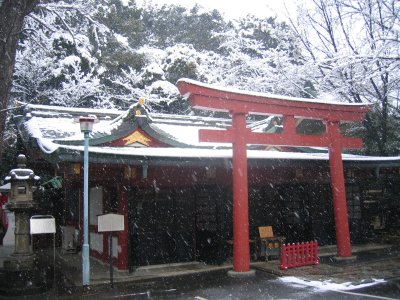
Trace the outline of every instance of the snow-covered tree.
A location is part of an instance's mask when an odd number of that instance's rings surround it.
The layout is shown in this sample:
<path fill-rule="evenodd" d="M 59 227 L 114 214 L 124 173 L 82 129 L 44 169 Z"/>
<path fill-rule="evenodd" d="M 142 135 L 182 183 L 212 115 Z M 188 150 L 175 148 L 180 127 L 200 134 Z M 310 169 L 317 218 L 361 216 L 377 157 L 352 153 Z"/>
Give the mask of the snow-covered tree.
<path fill-rule="evenodd" d="M 27 33 L 22 37 L 18 51 L 17 60 L 17 66 L 14 78 L 14 96 L 27 102 L 73 106 L 110 106 L 101 102 L 104 91 L 101 85 L 99 76 L 101 72 L 96 54 L 96 45 L 89 40 L 94 34 L 98 40 L 109 30 L 105 26 L 93 20 L 90 2 L 84 1 L 75 1 L 71 3 L 61 1 L 54 3 L 39 4 L 37 11 L 26 19 L 25 26 Z"/>
<path fill-rule="evenodd" d="M 309 62 L 308 75 L 319 91 L 334 94 L 339 99 L 350 102 L 360 102 L 373 104 L 373 112 L 368 115 L 364 125 L 366 141 L 365 152 L 383 155 L 400 154 L 400 143 L 398 131 L 398 120 L 399 109 L 398 105 L 400 89 L 400 42 L 399 38 L 400 18 L 400 3 L 395 0 L 368 0 L 364 1 L 348 0 L 313 0 L 305 2 L 299 9 L 298 20 L 292 22 L 293 28 L 302 43 Z"/>
<path fill-rule="evenodd" d="M 179 6 L 149 6 L 139 10 L 133 2 L 116 0 L 88 1 L 65 0 L 40 5 L 38 10 L 25 23 L 26 32 L 20 45 L 17 60 L 14 89 L 14 96 L 27 102 L 80 107 L 113 107 L 125 109 L 140 96 L 147 97 L 149 110 L 178 113 L 191 113 L 190 109 L 173 85 L 179 78 L 186 77 L 205 82 L 251 90 L 298 96 L 312 97 L 312 85 L 307 85 L 302 58 L 297 43 L 288 27 L 270 18 L 265 20 L 248 17 L 227 24 L 217 11 L 206 11 L 197 6 L 190 10 Z"/>
<path fill-rule="evenodd" d="M 298 47 L 297 40 L 287 26 L 276 22 L 271 18 L 263 20 L 248 16 L 248 17 L 232 22 L 229 30 L 219 34 L 222 41 L 219 51 L 224 57 L 220 66 L 220 78 L 216 82 L 228 86 L 232 86 L 247 90 L 295 96 L 304 96 L 309 98 L 314 96 L 311 90 L 306 89 L 307 77 L 302 75 L 304 73 L 304 60 L 301 55 Z"/>
<path fill-rule="evenodd" d="M 5 0 L 0 2 L 0 158 L 2 158 L 5 126 L 8 106 L 12 84 L 12 79 L 15 62 L 16 51 L 20 33 L 23 27 L 24 18 L 33 10 L 40 0 Z"/>

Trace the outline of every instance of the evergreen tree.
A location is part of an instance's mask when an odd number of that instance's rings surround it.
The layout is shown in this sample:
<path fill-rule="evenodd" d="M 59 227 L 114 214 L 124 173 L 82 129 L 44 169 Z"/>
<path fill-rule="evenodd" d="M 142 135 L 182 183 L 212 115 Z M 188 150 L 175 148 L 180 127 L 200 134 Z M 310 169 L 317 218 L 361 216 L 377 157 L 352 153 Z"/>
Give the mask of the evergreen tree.
<path fill-rule="evenodd" d="M 17 47 L 20 33 L 23 27 L 23 23 L 26 16 L 31 13 L 39 2 L 39 0 L 5 0 L 0 2 L 0 157 L 2 159 L 4 135 L 11 88 Z"/>

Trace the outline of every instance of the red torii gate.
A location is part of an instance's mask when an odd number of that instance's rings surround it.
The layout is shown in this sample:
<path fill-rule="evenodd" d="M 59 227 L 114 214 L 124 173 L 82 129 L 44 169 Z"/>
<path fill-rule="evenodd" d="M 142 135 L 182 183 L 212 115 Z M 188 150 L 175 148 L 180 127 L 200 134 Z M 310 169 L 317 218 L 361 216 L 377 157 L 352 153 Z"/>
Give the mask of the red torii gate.
<path fill-rule="evenodd" d="M 329 161 L 336 233 L 338 257 L 347 258 L 352 256 L 351 248 L 343 169 L 342 156 L 342 148 L 361 148 L 363 144 L 361 139 L 341 136 L 339 125 L 340 121 L 362 121 L 369 108 L 366 104 L 332 103 L 298 98 L 269 96 L 265 94 L 226 89 L 212 86 L 188 79 L 180 79 L 176 85 L 183 96 L 187 96 L 191 105 L 195 108 L 229 112 L 232 117 L 232 127 L 227 130 L 210 130 L 204 129 L 199 131 L 199 140 L 203 142 L 224 142 L 233 144 L 233 154 L 232 159 L 233 169 L 232 173 L 233 179 L 233 272 L 250 272 L 249 230 L 248 209 L 247 144 L 258 144 L 296 146 L 329 147 Z M 283 116 L 283 131 L 279 133 L 265 133 L 251 132 L 246 126 L 246 115 L 252 113 Z M 326 125 L 326 133 L 317 136 L 301 135 L 296 133 L 295 117 L 322 120 Z"/>

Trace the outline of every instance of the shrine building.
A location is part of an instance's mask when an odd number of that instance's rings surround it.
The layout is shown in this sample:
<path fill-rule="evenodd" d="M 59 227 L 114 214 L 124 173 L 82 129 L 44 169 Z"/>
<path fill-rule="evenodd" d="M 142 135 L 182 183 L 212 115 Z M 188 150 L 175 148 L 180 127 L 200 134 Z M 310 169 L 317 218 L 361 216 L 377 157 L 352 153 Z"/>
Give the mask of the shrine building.
<path fill-rule="evenodd" d="M 83 170 L 83 139 L 78 120 L 80 116 L 93 116 L 95 121 L 89 142 L 89 211 L 90 255 L 107 262 L 109 254 L 108 235 L 98 231 L 97 215 L 113 212 L 124 215 L 125 230 L 114 233 L 113 251 L 116 267 L 121 270 L 134 269 L 139 266 L 182 262 L 203 261 L 207 263 L 222 263 L 233 256 L 234 271 L 246 272 L 253 252 L 251 242 L 258 234 L 257 227 L 271 225 L 275 234 L 284 237 L 287 243 L 317 240 L 320 245 L 337 244 L 338 256 L 351 256 L 351 244 L 372 242 L 386 229 L 400 226 L 400 157 L 372 157 L 346 153 L 346 148 L 362 148 L 362 140 L 345 135 L 348 124 L 361 121 L 368 110 L 367 106 L 295 98 L 221 88 L 182 78 L 176 85 L 194 108 L 226 112 L 225 118 L 150 113 L 135 102 L 127 111 L 73 108 L 29 104 L 21 107 L 16 122 L 30 167 L 40 176 L 47 179 L 36 196 L 41 205 L 40 212 L 54 215 L 58 226 L 59 244 L 66 251 L 79 250 L 82 244 Z"/>

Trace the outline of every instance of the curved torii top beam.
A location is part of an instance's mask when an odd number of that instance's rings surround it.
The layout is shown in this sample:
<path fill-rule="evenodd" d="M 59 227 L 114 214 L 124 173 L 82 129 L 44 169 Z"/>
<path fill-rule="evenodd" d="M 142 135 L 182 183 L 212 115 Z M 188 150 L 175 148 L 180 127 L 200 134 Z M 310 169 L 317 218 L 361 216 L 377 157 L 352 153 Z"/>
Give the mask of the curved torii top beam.
<path fill-rule="evenodd" d="M 187 96 L 190 103 L 194 108 L 230 112 L 233 117 L 233 129 L 224 131 L 208 130 L 201 130 L 199 134 L 201 142 L 224 142 L 231 143 L 235 140 L 233 136 L 235 124 L 235 115 L 246 114 L 259 114 L 283 116 L 283 132 L 278 134 L 270 133 L 257 133 L 241 128 L 241 134 L 245 135 L 246 144 L 262 144 L 288 146 L 305 146 L 330 147 L 333 142 L 340 142 L 339 148 L 362 148 L 362 139 L 341 136 L 338 127 L 340 121 L 361 121 L 369 110 L 369 106 L 365 104 L 355 104 L 280 96 L 261 93 L 236 90 L 212 86 L 188 79 L 180 79 L 177 84 L 178 88 L 182 95 Z M 321 135 L 304 135 L 296 134 L 295 123 L 295 117 L 324 120 L 327 124 L 327 132 Z M 331 130 L 334 123 L 335 130 Z"/>
<path fill-rule="evenodd" d="M 181 94 L 188 97 L 191 104 L 194 108 L 228 112 L 273 115 L 292 115 L 296 117 L 302 117 L 310 119 L 318 119 L 330 121 L 361 121 L 364 117 L 365 113 L 369 111 L 369 106 L 365 104 L 359 104 L 317 100 L 311 99 L 290 97 L 254 92 L 237 90 L 213 86 L 188 79 L 180 79 L 177 84 L 179 90 Z"/>

